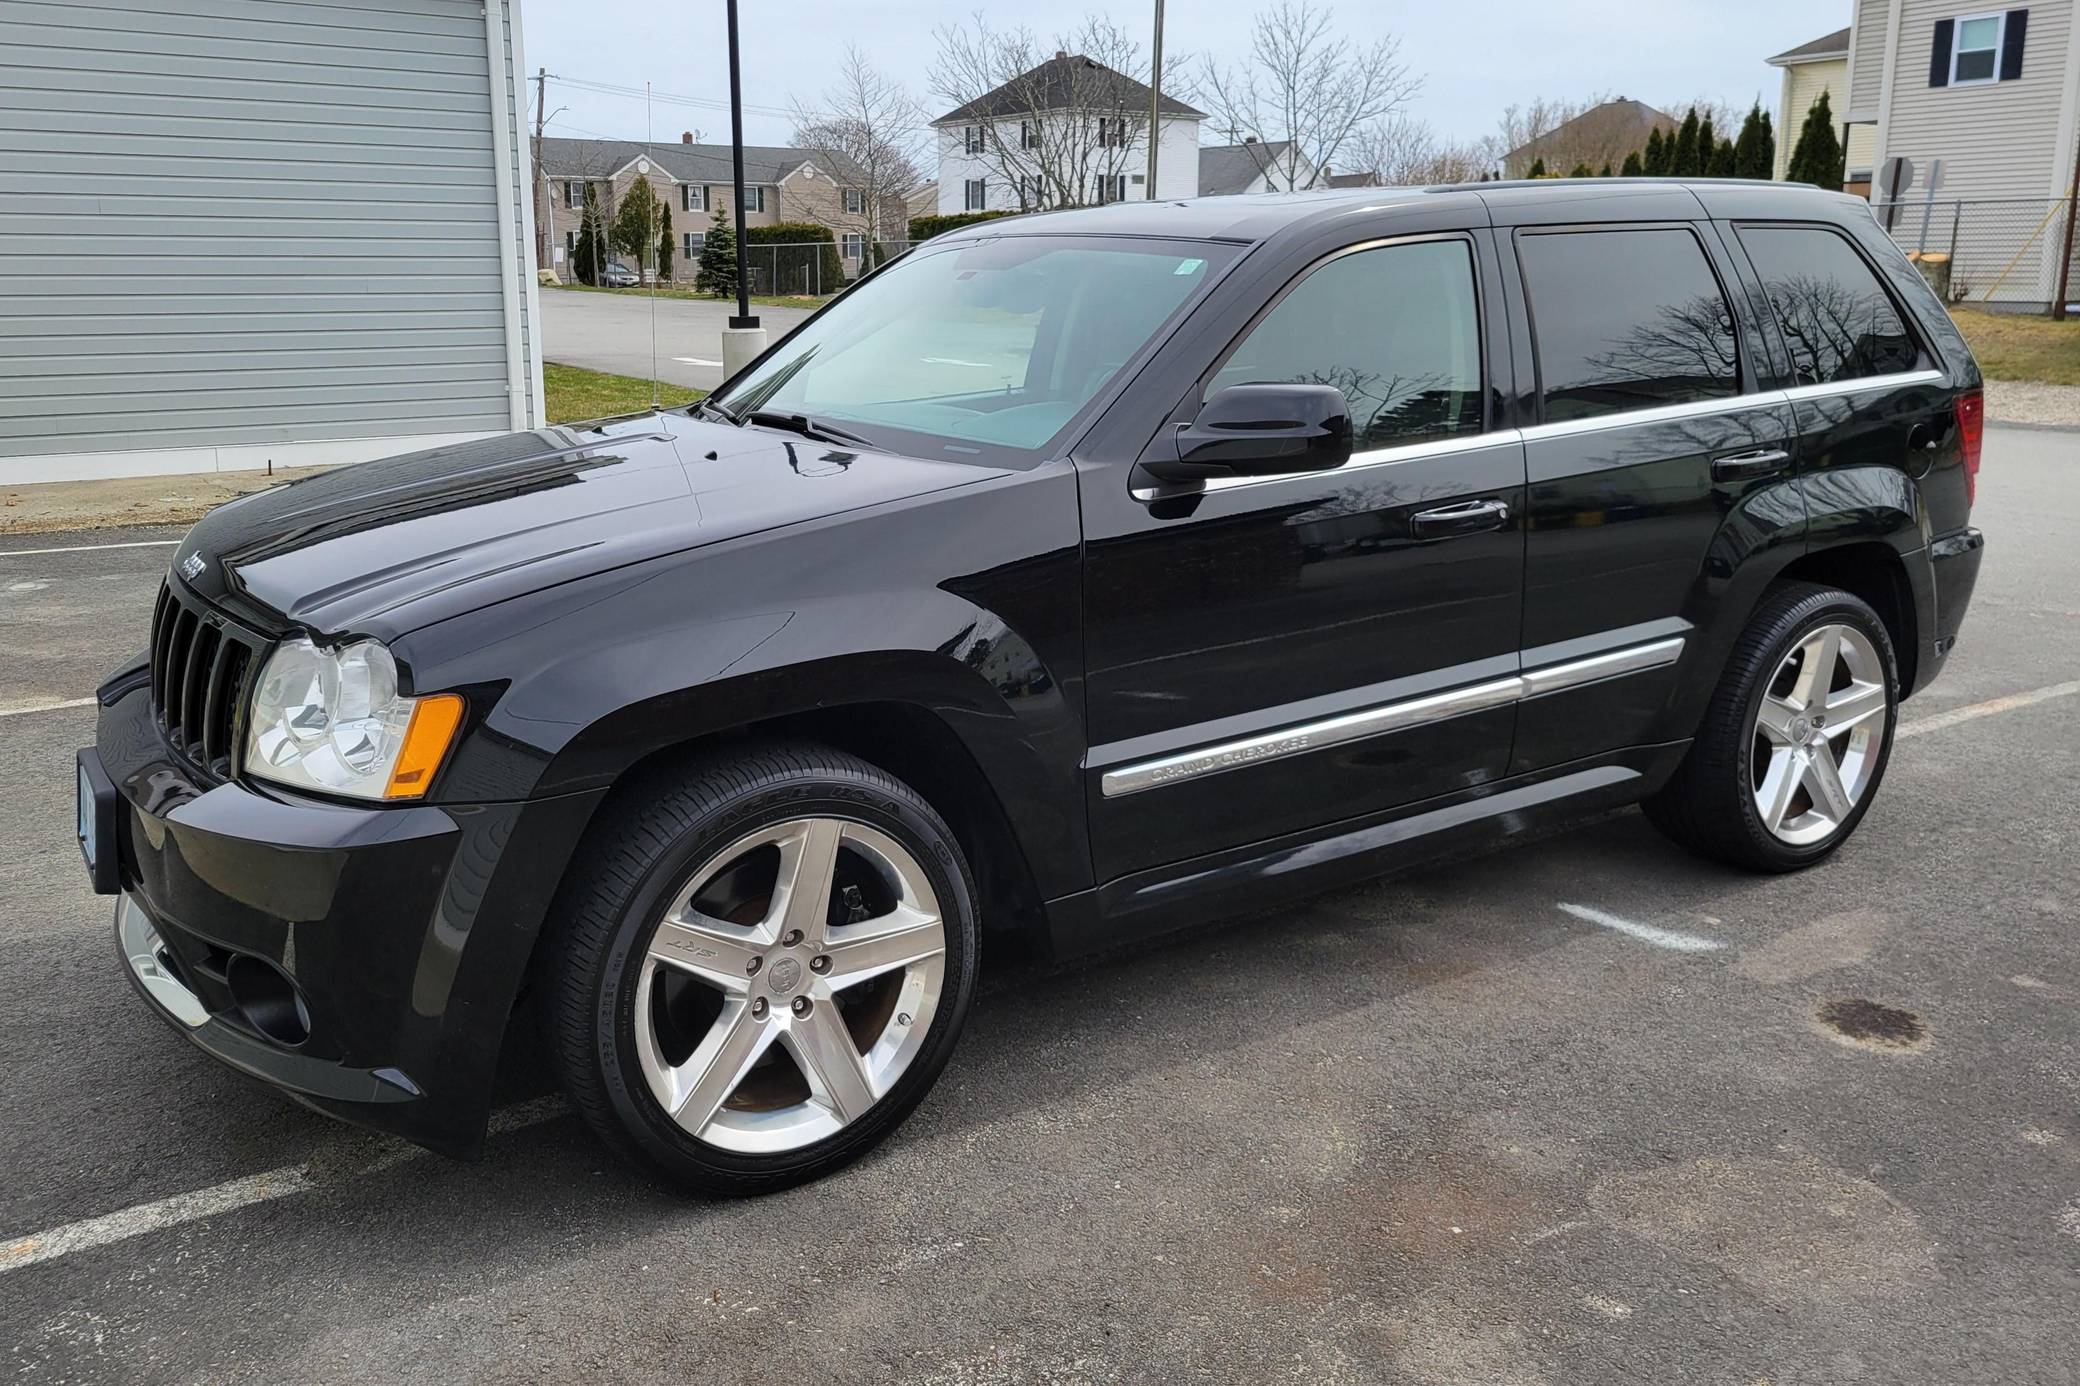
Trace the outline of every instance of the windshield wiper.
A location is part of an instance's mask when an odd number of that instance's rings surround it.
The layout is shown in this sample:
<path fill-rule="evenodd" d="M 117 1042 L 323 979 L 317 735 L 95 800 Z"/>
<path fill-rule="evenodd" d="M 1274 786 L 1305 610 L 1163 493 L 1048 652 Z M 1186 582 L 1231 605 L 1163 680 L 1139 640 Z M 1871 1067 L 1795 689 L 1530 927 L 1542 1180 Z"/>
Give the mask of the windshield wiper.
<path fill-rule="evenodd" d="M 794 432 L 821 441 L 869 446 L 874 446 L 868 439 L 803 414 L 768 410 L 754 410 L 743 417 L 742 422 Z"/>
<path fill-rule="evenodd" d="M 739 425 L 741 421 L 731 410 L 705 397 L 695 402 L 694 407 L 697 412 L 704 412 L 733 425 Z"/>

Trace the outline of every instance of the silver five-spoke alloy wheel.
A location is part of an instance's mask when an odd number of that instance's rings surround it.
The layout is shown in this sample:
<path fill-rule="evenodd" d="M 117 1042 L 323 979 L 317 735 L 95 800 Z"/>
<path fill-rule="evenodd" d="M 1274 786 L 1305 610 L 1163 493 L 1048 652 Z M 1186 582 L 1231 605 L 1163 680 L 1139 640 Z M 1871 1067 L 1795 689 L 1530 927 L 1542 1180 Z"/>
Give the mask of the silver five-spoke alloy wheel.
<path fill-rule="evenodd" d="M 813 1145 L 857 1121 L 896 1084 L 923 1046 L 944 989 L 946 939 L 940 904 L 920 863 L 894 838 L 865 824 L 832 818 L 804 818 L 768 825 L 733 842 L 698 868 L 663 913 L 642 960 L 634 1011 L 636 1050 L 651 1093 L 676 1124 L 705 1143 L 743 1154 L 778 1154 Z"/>
<path fill-rule="evenodd" d="M 1765 828 L 1785 843 L 1802 846 L 1825 840 L 1845 823 L 1872 784 L 1889 719 L 1890 689 L 1879 653 L 1867 635 L 1849 624 L 1829 623 L 1807 632 L 1781 661 L 1759 701 L 1752 731 L 1754 747 L 1752 789 L 1756 809 Z"/>

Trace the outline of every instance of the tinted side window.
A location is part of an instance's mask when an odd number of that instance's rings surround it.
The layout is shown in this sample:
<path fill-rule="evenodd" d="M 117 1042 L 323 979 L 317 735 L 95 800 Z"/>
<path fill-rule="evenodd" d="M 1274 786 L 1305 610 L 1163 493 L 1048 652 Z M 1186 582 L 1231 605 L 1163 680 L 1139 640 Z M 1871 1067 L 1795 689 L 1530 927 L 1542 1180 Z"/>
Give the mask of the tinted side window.
<path fill-rule="evenodd" d="M 1528 287 L 1546 421 L 1554 422 L 1736 394 L 1740 390 L 1733 318 L 1717 279 L 1695 234 L 1682 228 L 1526 234 L 1519 238 L 1518 251 Z"/>
<path fill-rule="evenodd" d="M 1741 227 L 1737 233 L 1758 274 L 1789 351 L 1796 384 L 1815 384 L 1913 370 L 1919 352 L 1899 313 L 1866 263 L 1839 234 L 1816 227 Z"/>
<path fill-rule="evenodd" d="M 1356 448 L 1363 450 L 1481 429 L 1483 422 L 1478 312 L 1470 245 L 1456 239 L 1385 246 L 1341 256 L 1309 274 L 1255 325 L 1214 377 L 1207 392 L 1239 383 L 1299 382 L 1335 385 L 1350 405 Z"/>

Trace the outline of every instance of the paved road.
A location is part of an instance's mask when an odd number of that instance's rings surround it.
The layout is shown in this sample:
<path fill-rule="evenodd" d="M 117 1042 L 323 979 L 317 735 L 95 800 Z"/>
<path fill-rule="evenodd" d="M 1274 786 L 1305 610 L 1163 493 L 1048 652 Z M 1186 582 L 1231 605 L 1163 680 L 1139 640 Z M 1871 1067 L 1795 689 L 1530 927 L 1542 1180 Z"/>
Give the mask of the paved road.
<path fill-rule="evenodd" d="M 1881 798 L 1852 847 L 1818 871 L 1770 880 L 1735 875 L 1676 853 L 1631 812 L 1477 862 L 1363 886 L 1080 971 L 993 975 L 947 1078 L 906 1129 L 862 1165 L 817 1186 L 744 1204 L 688 1204 L 617 1165 L 543 1090 L 528 1055 L 511 1066 L 506 1127 L 475 1167 L 421 1155 L 313 1117 L 209 1063 L 143 1013 L 111 957 L 106 904 L 87 893 L 70 838 L 72 748 L 91 733 L 86 709 L 0 717 L 0 1044 L 0 1265 L 182 1217 L 185 1221 L 0 1271 L 0 1341 L 11 1381 L 774 1380 L 810 1382 L 1277 1381 L 1397 1383 L 2071 1383 L 2080 1324 L 2080 696 L 2003 702 L 2080 676 L 2080 489 L 2073 436 L 1993 430 L 1979 513 L 1992 545 L 1965 639 L 1946 678 L 1913 704 Z M 93 675 L 139 645 L 166 549 L 0 557 L 0 707 L 89 691 Z M 1851 998 L 1910 1012 L 1911 1048 L 1855 1048 L 1816 1018 L 1824 1004 Z M 1711 941 L 1713 950 L 1674 952 L 1559 909 L 1563 903 Z"/>
<path fill-rule="evenodd" d="M 641 296 L 543 288 L 540 293 L 544 360 L 648 379 L 653 375 L 653 301 Z M 710 389 L 721 382 L 721 331 L 735 311 L 734 302 L 658 298 L 654 303 L 655 378 L 688 387 Z M 776 339 L 810 316 L 808 310 L 753 305 L 764 327 Z"/>

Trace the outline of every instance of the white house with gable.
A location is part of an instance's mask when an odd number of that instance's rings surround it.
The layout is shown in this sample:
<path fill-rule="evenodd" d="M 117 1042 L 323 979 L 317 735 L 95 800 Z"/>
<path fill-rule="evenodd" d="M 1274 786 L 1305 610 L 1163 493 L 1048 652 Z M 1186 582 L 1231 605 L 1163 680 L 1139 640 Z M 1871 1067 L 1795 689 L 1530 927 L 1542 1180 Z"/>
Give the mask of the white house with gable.
<path fill-rule="evenodd" d="M 1053 58 L 933 121 L 938 147 L 937 212 L 1014 211 L 1150 199 L 1146 180 L 1150 87 L 1084 56 L 1058 52 Z M 1156 200 L 1191 198 L 1199 192 L 1199 132 L 1204 113 L 1167 95 L 1160 100 Z"/>

